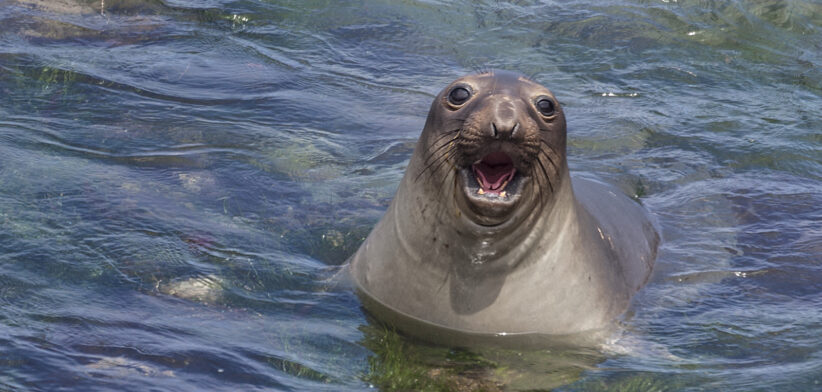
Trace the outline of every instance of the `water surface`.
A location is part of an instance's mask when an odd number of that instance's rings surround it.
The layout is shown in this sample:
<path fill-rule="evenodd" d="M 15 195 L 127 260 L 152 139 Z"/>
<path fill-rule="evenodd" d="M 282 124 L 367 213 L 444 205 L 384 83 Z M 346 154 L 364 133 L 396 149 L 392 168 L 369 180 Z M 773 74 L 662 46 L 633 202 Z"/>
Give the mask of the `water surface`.
<path fill-rule="evenodd" d="M 0 0 L 0 391 L 357 390 L 402 388 L 485 388 L 581 390 L 813 390 L 822 382 L 822 44 L 822 5 L 812 1 L 415 1 Z M 552 89 L 565 107 L 569 132 L 569 163 L 574 174 L 606 180 L 641 200 L 661 224 L 664 239 L 652 281 L 640 292 L 622 323 L 624 333 L 613 353 L 487 352 L 432 347 L 398 337 L 367 318 L 352 292 L 329 289 L 326 281 L 363 240 L 392 198 L 434 95 L 452 79 L 483 67 L 521 71 Z"/>

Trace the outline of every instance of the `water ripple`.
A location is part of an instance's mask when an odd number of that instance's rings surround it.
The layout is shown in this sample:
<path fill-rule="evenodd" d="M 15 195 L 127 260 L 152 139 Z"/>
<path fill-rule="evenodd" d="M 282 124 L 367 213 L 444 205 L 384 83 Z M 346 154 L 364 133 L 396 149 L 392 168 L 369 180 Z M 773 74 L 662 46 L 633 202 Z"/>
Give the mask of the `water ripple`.
<path fill-rule="evenodd" d="M 361 390 L 392 387 L 378 382 L 383 371 L 392 382 L 446 374 L 452 381 L 516 389 L 599 390 L 816 390 L 820 369 L 822 213 L 822 120 L 822 8 L 813 1 L 608 0 L 604 2 L 376 1 L 367 4 L 314 1 L 12 0 L 0 3 L 0 285 L 0 390 Z M 577 175 L 607 180 L 641 201 L 660 223 L 664 239 L 652 281 L 638 294 L 621 324 L 624 343 L 619 355 L 472 351 L 432 347 L 400 337 L 370 322 L 353 293 L 335 288 L 328 280 L 360 244 L 387 207 L 404 170 L 434 95 L 455 77 L 479 68 L 517 69 L 552 88 L 566 108 L 569 128 L 569 164 Z"/>

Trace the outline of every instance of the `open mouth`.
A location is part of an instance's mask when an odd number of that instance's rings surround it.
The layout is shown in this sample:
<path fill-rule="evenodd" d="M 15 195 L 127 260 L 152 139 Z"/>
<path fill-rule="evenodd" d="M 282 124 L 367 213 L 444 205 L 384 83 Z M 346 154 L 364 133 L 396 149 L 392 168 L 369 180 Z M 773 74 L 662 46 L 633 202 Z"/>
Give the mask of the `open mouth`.
<path fill-rule="evenodd" d="M 472 170 L 476 181 L 478 185 L 477 190 L 477 194 L 482 195 L 505 197 L 507 196 L 506 188 L 514 179 L 516 175 L 516 169 L 511 158 L 505 153 L 501 151 L 497 151 L 487 155 L 480 161 L 472 165 Z"/>
<path fill-rule="evenodd" d="M 506 221 L 507 217 L 515 210 L 523 196 L 523 190 L 530 180 L 530 176 L 524 175 L 516 167 L 512 156 L 500 150 L 488 154 L 472 164 L 461 169 L 459 178 L 463 190 L 461 200 L 466 203 L 462 205 L 472 212 L 471 217 L 480 224 L 486 226 L 494 226 Z"/>

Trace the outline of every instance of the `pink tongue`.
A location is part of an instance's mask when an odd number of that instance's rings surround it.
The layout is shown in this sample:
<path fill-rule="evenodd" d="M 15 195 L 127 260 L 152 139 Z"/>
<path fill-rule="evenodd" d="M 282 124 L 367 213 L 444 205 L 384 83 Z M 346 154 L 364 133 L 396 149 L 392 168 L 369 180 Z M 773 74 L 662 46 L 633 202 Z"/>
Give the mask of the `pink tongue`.
<path fill-rule="evenodd" d="M 473 170 L 480 186 L 484 192 L 499 193 L 503 184 L 513 178 L 516 170 L 513 165 L 513 163 L 508 155 L 502 152 L 496 152 L 488 155 L 480 162 L 473 165 Z"/>

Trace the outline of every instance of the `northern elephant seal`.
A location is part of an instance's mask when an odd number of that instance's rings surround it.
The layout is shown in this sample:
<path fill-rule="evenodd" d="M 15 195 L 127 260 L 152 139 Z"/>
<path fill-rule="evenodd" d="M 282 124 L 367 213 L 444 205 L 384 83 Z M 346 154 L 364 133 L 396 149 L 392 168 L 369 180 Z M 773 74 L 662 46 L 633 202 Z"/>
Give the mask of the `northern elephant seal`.
<path fill-rule="evenodd" d="M 348 263 L 348 270 L 367 309 L 412 335 L 448 337 L 522 335 L 565 335 L 605 328 L 626 309 L 633 294 L 649 279 L 660 237 L 643 208 L 616 189 L 594 181 L 570 178 L 566 158 L 566 123 L 562 108 L 551 91 L 519 74 L 506 71 L 496 71 L 462 77 L 445 88 L 434 100 L 423 130 L 397 192 L 386 213 Z M 437 329 L 420 333 L 420 327 Z"/>

